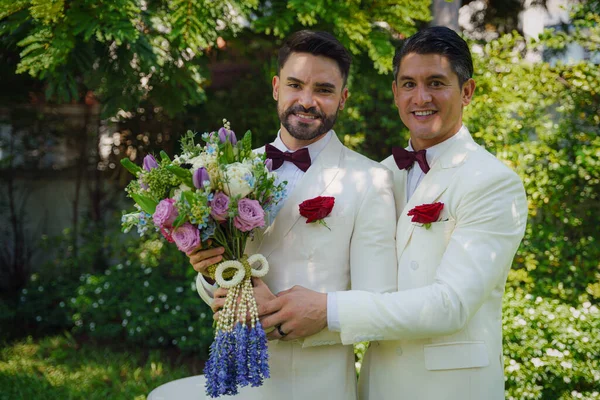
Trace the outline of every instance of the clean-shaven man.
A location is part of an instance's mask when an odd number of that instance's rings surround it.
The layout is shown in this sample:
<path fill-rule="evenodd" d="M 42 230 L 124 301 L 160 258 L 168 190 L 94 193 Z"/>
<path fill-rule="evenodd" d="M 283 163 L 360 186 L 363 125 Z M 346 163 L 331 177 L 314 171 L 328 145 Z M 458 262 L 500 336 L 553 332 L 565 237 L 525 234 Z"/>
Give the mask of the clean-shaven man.
<path fill-rule="evenodd" d="M 332 129 L 339 111 L 343 109 L 348 96 L 346 84 L 351 60 L 349 53 L 332 35 L 322 32 L 301 31 L 289 36 L 279 53 L 279 72 L 272 80 L 273 92 L 281 125 L 276 141 L 257 151 L 266 151 L 282 181 L 287 181 L 288 195 L 269 227 L 256 236 L 246 249 L 247 254 L 261 253 L 269 260 L 270 270 L 264 281 L 274 294 L 298 285 L 317 291 L 332 292 L 353 289 L 376 292 L 392 291 L 396 289 L 397 272 L 394 235 L 396 227 L 392 175 L 388 169 L 344 147 Z M 353 347 L 342 345 L 338 334 L 325 330 L 302 341 L 269 341 L 269 361 L 271 377 L 259 388 L 243 387 L 237 399 L 270 399 L 303 400 L 309 398 L 335 400 L 348 400 L 357 398 Z M 325 220 L 328 228 L 318 223 L 308 223 L 299 213 L 299 203 L 319 196 L 334 197 L 335 205 Z M 196 271 L 203 272 L 207 266 L 220 260 L 221 248 L 191 254 L 190 260 Z M 293 333 L 293 327 L 278 326 L 268 335 L 272 340 Z M 223 289 L 215 291 L 213 309 L 218 309 L 222 302 Z M 261 281 L 255 292 L 264 292 L 273 297 Z M 210 292 L 214 289 L 204 285 Z"/>
<path fill-rule="evenodd" d="M 327 326 L 329 330 L 340 331 L 343 344 L 372 340 L 360 373 L 359 398 L 366 400 L 483 400 L 504 400 L 502 341 L 502 299 L 508 272 L 525 230 L 527 214 L 527 203 L 522 182 L 516 174 L 475 142 L 462 122 L 463 108 L 469 104 L 475 89 L 472 60 L 467 44 L 453 31 L 444 27 L 432 27 L 419 32 L 406 40 L 394 57 L 394 78 L 392 88 L 401 119 L 411 132 L 407 149 L 394 149 L 393 155 L 382 162 L 394 173 L 394 189 L 398 222 L 397 226 L 398 292 L 377 294 L 351 290 L 325 294 L 298 287 L 279 294 L 277 299 L 263 305 L 259 311 L 268 315 L 263 321 L 264 325 L 303 326 L 301 335 L 308 335 Z M 295 339 L 296 335 L 292 333 L 283 340 Z"/>

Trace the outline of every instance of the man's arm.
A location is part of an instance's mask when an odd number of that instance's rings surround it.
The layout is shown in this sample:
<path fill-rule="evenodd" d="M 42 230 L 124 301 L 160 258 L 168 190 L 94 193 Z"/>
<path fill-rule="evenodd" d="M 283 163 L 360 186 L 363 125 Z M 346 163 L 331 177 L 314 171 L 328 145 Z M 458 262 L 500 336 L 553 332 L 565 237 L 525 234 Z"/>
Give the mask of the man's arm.
<path fill-rule="evenodd" d="M 449 335 L 463 329 L 494 289 L 504 280 L 525 230 L 527 211 L 527 203 L 522 183 L 516 175 L 503 173 L 488 177 L 477 182 L 478 188 L 457 199 L 456 225 L 435 275 L 434 282 L 427 286 L 393 293 L 376 294 L 359 291 L 337 292 L 337 304 L 340 319 L 342 342 L 347 344 L 362 340 L 366 337 L 375 337 L 379 340 L 413 339 Z"/>

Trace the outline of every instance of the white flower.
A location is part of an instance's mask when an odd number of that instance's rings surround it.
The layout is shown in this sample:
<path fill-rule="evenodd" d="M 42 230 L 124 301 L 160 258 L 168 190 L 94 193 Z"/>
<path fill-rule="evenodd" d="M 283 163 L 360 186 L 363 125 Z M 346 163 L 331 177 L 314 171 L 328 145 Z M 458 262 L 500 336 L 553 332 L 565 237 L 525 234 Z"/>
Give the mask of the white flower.
<path fill-rule="evenodd" d="M 204 152 L 199 155 L 188 160 L 188 163 L 193 165 L 192 166 L 191 170 L 195 170 L 202 167 L 206 167 L 210 162 L 212 160 L 209 160 L 210 156 L 206 153 L 204 153 Z"/>
<path fill-rule="evenodd" d="M 127 326 L 128 322 L 127 318 L 126 320 L 125 318 L 122 322 L 122 326 L 124 327 Z"/>
<path fill-rule="evenodd" d="M 149 286 L 149 282 L 148 281 L 144 281 L 144 286 L 147 287 Z"/>
<path fill-rule="evenodd" d="M 249 177 L 252 177 L 252 173 L 251 169 L 248 165 L 237 162 L 237 163 L 230 164 L 225 167 L 223 189 L 226 194 L 230 196 L 238 196 L 245 197 L 252 192 L 253 188 L 249 183 Z"/>

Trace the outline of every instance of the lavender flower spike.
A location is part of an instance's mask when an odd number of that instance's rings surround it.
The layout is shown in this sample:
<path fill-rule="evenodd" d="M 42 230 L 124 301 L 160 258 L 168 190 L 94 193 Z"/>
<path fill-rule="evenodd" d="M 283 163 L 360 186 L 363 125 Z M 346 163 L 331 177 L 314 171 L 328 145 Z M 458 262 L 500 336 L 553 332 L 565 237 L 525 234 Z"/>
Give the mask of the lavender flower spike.
<path fill-rule="evenodd" d="M 223 143 L 224 143 L 228 140 L 229 140 L 233 146 L 237 143 L 237 139 L 235 134 L 234 131 L 229 130 L 223 127 L 218 130 L 219 140 Z"/>
<path fill-rule="evenodd" d="M 193 181 L 194 186 L 198 189 L 203 189 L 204 187 L 204 182 L 210 180 L 209 175 L 207 171 L 204 167 L 201 167 L 194 171 L 192 179 Z"/>
<path fill-rule="evenodd" d="M 151 154 L 144 156 L 143 163 L 143 169 L 147 171 L 149 171 L 152 169 L 157 168 L 160 166 L 159 165 L 155 158 Z"/>

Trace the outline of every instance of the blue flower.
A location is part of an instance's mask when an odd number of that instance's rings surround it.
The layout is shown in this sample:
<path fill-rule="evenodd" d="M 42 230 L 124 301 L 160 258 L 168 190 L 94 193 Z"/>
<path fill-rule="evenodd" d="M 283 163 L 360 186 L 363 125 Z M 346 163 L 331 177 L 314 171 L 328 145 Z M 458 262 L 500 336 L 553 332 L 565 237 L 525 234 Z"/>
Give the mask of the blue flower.
<path fill-rule="evenodd" d="M 214 233 L 216 228 L 216 224 L 212 219 L 205 224 L 207 226 L 202 230 L 201 231 L 201 241 L 204 242 L 211 237 Z"/>
<path fill-rule="evenodd" d="M 267 343 L 266 335 L 259 321 L 256 326 L 250 330 L 248 340 L 248 350 L 249 378 L 251 386 L 256 387 L 261 386 L 264 379 L 269 378 L 270 374 L 268 362 Z"/>
<path fill-rule="evenodd" d="M 248 328 L 244 325 L 238 322 L 234 328 L 234 332 L 236 339 L 236 347 L 235 351 L 236 365 L 236 383 L 241 387 L 247 386 L 249 384 L 248 355 Z"/>

